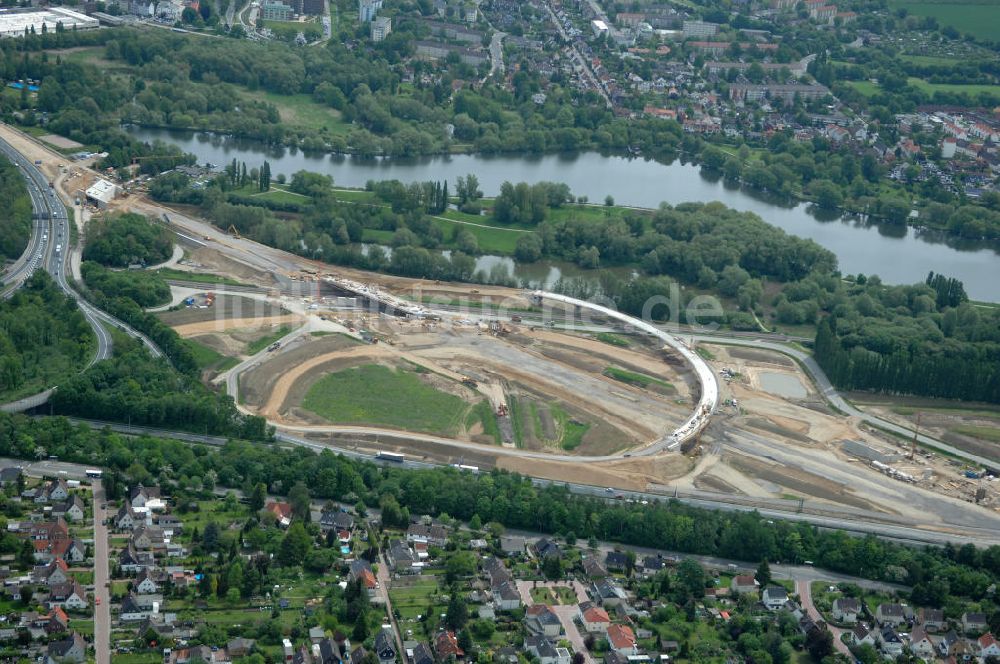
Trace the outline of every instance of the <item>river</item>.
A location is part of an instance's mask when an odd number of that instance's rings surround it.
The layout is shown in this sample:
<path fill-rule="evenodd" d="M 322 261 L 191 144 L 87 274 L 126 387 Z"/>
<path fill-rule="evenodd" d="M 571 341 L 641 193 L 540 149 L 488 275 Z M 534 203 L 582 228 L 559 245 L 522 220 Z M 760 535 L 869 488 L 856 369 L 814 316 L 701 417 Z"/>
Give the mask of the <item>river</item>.
<path fill-rule="evenodd" d="M 667 165 L 652 161 L 589 153 L 570 155 L 515 156 L 454 155 L 409 159 L 358 158 L 266 146 L 259 142 L 188 131 L 126 127 L 135 138 L 146 141 L 162 140 L 195 155 L 200 163 L 227 164 L 235 158 L 253 168 L 268 159 L 273 176 L 290 175 L 301 169 L 329 174 L 340 186 L 363 187 L 368 180 L 395 179 L 405 182 L 446 179 L 453 184 L 459 176 L 475 173 L 486 196 L 496 195 L 504 181 L 525 182 L 551 181 L 566 183 L 575 195 L 586 195 L 594 203 L 611 194 L 619 205 L 657 207 L 662 200 L 670 203 L 718 201 L 734 209 L 753 212 L 789 233 L 814 240 L 834 253 L 844 274 L 877 274 L 887 283 L 912 283 L 923 280 L 930 270 L 961 279 L 972 299 L 1000 302 L 1000 256 L 997 248 L 947 237 L 937 232 L 869 224 L 853 217 L 814 214 L 809 204 L 788 204 L 753 194 L 702 173 L 698 166 L 677 161 Z"/>

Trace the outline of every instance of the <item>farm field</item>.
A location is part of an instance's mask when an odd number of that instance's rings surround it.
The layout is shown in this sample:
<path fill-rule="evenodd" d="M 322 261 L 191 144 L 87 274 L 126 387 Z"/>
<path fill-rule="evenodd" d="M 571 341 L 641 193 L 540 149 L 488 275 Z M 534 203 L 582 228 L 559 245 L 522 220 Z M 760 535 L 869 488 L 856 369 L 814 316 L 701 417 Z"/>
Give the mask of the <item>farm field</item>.
<path fill-rule="evenodd" d="M 911 15 L 932 17 L 937 19 L 941 25 L 954 27 L 963 33 L 970 33 L 978 38 L 994 40 L 1000 39 L 1000 23 L 997 19 L 997 12 L 1000 8 L 1000 4 L 995 0 L 988 0 L 984 2 L 912 2 L 905 0 L 894 0 L 889 4 L 892 9 L 905 8 Z"/>

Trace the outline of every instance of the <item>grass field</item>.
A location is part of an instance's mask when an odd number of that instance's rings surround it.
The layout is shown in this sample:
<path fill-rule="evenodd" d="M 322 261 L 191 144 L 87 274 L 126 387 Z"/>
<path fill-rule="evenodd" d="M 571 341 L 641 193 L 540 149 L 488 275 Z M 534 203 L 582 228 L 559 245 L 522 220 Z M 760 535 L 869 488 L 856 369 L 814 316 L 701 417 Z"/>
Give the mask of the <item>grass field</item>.
<path fill-rule="evenodd" d="M 582 442 L 583 437 L 590 430 L 590 424 L 583 423 L 572 419 L 568 413 L 554 403 L 550 405 L 550 411 L 554 419 L 562 430 L 562 437 L 560 441 L 560 445 L 564 450 L 571 451 L 577 448 Z"/>
<path fill-rule="evenodd" d="M 192 339 L 186 339 L 182 341 L 187 345 L 193 356 L 199 369 L 213 369 L 217 371 L 224 371 L 239 363 L 237 358 L 225 356 L 213 349 Z"/>
<path fill-rule="evenodd" d="M 291 326 L 283 325 L 276 329 L 273 333 L 267 336 L 249 343 L 247 346 L 247 355 L 254 355 L 291 332 Z"/>
<path fill-rule="evenodd" d="M 960 59 L 954 58 L 935 56 L 912 55 L 904 54 L 899 56 L 899 60 L 921 66 L 951 66 L 961 61 Z"/>
<path fill-rule="evenodd" d="M 406 587 L 394 585 L 389 592 L 393 608 L 399 612 L 400 618 L 407 620 L 413 619 L 427 612 L 428 606 L 435 605 L 437 613 L 443 612 L 447 607 L 435 599 L 438 592 L 438 583 L 436 577 L 432 577 L 419 580 L 415 585 Z"/>
<path fill-rule="evenodd" d="M 440 391 L 424 383 L 416 372 L 407 370 L 395 370 L 380 365 L 368 364 L 333 373 L 325 376 L 309 388 L 302 406 L 332 422 L 359 424 L 380 424 L 408 430 L 444 434 L 454 432 L 469 407 L 461 398 Z"/>
<path fill-rule="evenodd" d="M 468 430 L 474 427 L 477 422 L 481 424 L 485 435 L 492 437 L 496 444 L 501 444 L 501 435 L 492 406 L 488 400 L 483 400 L 475 405 L 469 412 L 466 418 L 466 429 Z"/>
<path fill-rule="evenodd" d="M 985 93 L 1000 96 L 1000 85 L 976 84 L 942 84 L 930 83 L 918 78 L 912 77 L 908 79 L 909 84 L 931 95 L 938 91 L 952 93 L 962 93 L 970 95 L 977 95 L 981 93 Z M 997 11 L 1000 12 L 1000 6 Z"/>
<path fill-rule="evenodd" d="M 251 91 L 241 87 L 240 92 L 246 98 L 270 103 L 276 106 L 283 122 L 291 125 L 295 125 L 308 129 L 318 131 L 325 129 L 333 134 L 347 134 L 352 126 L 344 121 L 339 111 L 317 102 L 309 94 L 284 95 L 263 91 Z"/>
<path fill-rule="evenodd" d="M 905 8 L 911 15 L 935 17 L 942 26 L 951 26 L 964 33 L 969 33 L 979 38 L 994 40 L 1000 39 L 1000 21 L 997 13 L 1000 9 L 1000 3 L 995 0 L 988 0 L 984 2 L 913 2 L 906 0 L 890 0 L 891 9 Z"/>
<path fill-rule="evenodd" d="M 628 339 L 620 335 L 612 333 L 602 332 L 595 335 L 595 338 L 600 341 L 607 344 L 623 348 L 631 346 L 631 344 Z"/>
<path fill-rule="evenodd" d="M 1000 442 L 1000 428 L 989 427 L 985 426 L 961 425 L 954 428 L 957 433 L 993 442 Z"/>

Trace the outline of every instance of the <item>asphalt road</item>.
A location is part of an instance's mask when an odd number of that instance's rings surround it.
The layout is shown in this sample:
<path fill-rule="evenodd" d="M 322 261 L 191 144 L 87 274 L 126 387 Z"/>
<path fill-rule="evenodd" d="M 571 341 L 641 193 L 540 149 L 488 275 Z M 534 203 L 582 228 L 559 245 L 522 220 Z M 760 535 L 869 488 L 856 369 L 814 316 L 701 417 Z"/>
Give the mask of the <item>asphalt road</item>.
<path fill-rule="evenodd" d="M 40 267 L 50 273 L 62 291 L 74 300 L 95 334 L 98 348 L 86 367 L 111 357 L 113 352 L 113 339 L 106 326 L 112 326 L 141 341 L 155 358 L 163 354 L 150 339 L 130 326 L 92 305 L 73 289 L 67 277 L 70 249 L 70 220 L 66 207 L 37 166 L 8 143 L 0 138 L 0 151 L 19 168 L 24 178 L 34 214 L 33 234 L 28 246 L 30 255 L 14 275 L 8 274 L 8 280 L 19 287 L 34 270 Z M 49 388 L 42 392 L 11 403 L 0 405 L 0 411 L 23 411 L 46 403 L 53 390 Z"/>
<path fill-rule="evenodd" d="M 94 640 L 96 659 L 96 664 L 110 664 L 110 636 L 109 579 L 109 547 L 108 530 L 106 525 L 107 511 L 103 508 L 106 498 L 101 480 L 93 480 L 94 546 L 94 594 L 95 598 L 94 615 Z"/>

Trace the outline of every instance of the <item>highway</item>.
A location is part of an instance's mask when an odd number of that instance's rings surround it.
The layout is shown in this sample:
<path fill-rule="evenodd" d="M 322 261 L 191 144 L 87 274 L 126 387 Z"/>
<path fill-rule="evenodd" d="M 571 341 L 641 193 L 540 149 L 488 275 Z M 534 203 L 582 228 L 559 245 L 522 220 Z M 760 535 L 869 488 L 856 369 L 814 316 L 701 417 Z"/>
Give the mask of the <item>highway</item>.
<path fill-rule="evenodd" d="M 113 339 L 106 326 L 113 326 L 142 341 L 154 356 L 162 356 L 161 352 L 148 337 L 86 301 L 69 283 L 67 274 L 70 252 L 70 221 L 67 209 L 36 165 L 7 142 L 0 138 L 0 150 L 22 173 L 32 205 L 35 221 L 27 252 L 22 258 L 29 257 L 20 266 L 15 274 L 8 274 L 12 288 L 3 294 L 6 298 L 39 267 L 50 273 L 61 290 L 74 300 L 95 334 L 98 349 L 85 368 L 93 366 L 96 362 L 111 358 L 113 351 Z M 54 388 L 49 388 L 39 393 L 11 403 L 0 405 L 0 410 L 11 412 L 26 410 L 46 403 Z"/>

